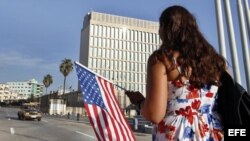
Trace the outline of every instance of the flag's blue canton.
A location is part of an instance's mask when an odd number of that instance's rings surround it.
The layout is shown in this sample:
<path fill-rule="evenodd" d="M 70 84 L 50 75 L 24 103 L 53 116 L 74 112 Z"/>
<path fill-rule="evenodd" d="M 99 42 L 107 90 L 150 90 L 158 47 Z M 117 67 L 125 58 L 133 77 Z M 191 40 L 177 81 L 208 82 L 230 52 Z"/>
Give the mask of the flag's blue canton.
<path fill-rule="evenodd" d="M 84 94 L 84 102 L 88 103 L 89 104 L 94 104 L 100 106 L 102 108 L 106 109 L 101 95 L 101 92 L 96 79 L 95 74 L 92 73 L 87 70 L 76 64 L 76 69 L 79 81 L 80 81 L 80 85 L 81 89 Z"/>

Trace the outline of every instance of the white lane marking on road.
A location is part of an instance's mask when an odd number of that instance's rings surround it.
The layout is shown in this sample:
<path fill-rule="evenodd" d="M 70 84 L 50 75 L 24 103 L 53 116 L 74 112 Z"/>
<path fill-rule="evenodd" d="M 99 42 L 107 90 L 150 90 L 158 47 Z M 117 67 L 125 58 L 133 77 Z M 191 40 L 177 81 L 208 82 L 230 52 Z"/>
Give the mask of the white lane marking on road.
<path fill-rule="evenodd" d="M 41 120 L 44 122 L 48 123 L 48 121 L 46 120 Z"/>
<path fill-rule="evenodd" d="M 8 120 L 11 120 L 11 118 L 8 118 Z"/>
<path fill-rule="evenodd" d="M 77 131 L 74 132 L 87 136 L 96 140 L 96 137 L 90 135 Z"/>
<path fill-rule="evenodd" d="M 10 129 L 11 134 L 14 135 L 15 133 L 14 128 L 12 126 Z"/>

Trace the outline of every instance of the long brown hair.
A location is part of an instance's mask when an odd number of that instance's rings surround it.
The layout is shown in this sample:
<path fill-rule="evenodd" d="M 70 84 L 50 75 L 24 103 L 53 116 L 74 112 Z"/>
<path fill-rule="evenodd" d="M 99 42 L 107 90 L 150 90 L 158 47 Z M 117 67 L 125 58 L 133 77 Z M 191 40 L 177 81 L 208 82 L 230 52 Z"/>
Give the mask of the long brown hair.
<path fill-rule="evenodd" d="M 160 29 L 159 33 L 162 40 L 162 44 L 160 50 L 166 57 L 170 60 L 173 59 L 173 53 L 177 51 L 180 55 L 177 59 L 177 61 L 180 66 L 182 71 L 180 75 L 185 75 L 185 72 L 189 71 L 190 66 L 192 69 L 192 73 L 189 79 L 190 83 L 196 87 L 200 88 L 207 84 L 215 84 L 216 81 L 221 72 L 225 70 L 226 63 L 224 58 L 218 54 L 211 44 L 207 41 L 199 30 L 196 21 L 194 17 L 188 10 L 183 7 L 179 6 L 171 6 L 163 11 L 160 17 Z M 160 62 L 162 60 L 160 56 L 159 58 Z"/>

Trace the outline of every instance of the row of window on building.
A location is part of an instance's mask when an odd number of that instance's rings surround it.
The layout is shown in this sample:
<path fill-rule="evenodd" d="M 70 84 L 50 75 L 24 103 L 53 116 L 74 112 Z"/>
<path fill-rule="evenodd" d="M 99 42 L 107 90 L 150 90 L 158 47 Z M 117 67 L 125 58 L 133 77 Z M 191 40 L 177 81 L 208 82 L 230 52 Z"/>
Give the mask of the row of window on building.
<path fill-rule="evenodd" d="M 95 59 L 102 58 L 106 58 L 110 60 L 117 60 L 127 62 L 125 61 L 141 63 L 146 63 L 149 56 L 149 54 L 136 52 L 123 51 L 119 50 L 113 50 L 97 48 L 90 48 L 90 58 L 97 58 Z"/>
<path fill-rule="evenodd" d="M 131 72 L 122 71 L 112 70 L 96 69 L 89 68 L 91 69 L 96 72 L 96 73 L 101 75 L 105 77 L 105 78 L 109 78 L 111 80 L 120 81 L 118 82 L 132 83 L 145 84 L 146 82 L 146 75 L 145 73 Z"/>
<path fill-rule="evenodd" d="M 154 44 L 158 44 L 160 43 L 160 39 L 158 33 L 154 33 L 141 31 L 136 30 L 128 29 L 124 27 L 123 28 L 119 27 L 111 27 L 103 25 L 96 25 L 92 24 L 94 25 L 90 25 L 90 35 L 104 38 L 103 37 L 107 38 L 123 40 L 130 41 L 134 41 L 138 42 Z"/>
<path fill-rule="evenodd" d="M 95 59 L 97 58 L 90 58 L 88 63 L 89 65 L 88 67 L 96 69 L 102 69 L 112 71 L 112 70 L 119 71 L 134 72 L 141 73 L 145 73 L 146 71 L 146 63 L 138 62 L 127 61 L 113 60 L 106 59 L 106 60 L 101 58 Z"/>
<path fill-rule="evenodd" d="M 99 38 L 95 37 L 91 37 L 90 40 L 90 44 L 89 42 L 90 47 L 101 48 L 99 47 L 106 49 L 112 49 L 126 51 L 140 52 L 147 53 L 151 53 L 155 50 L 159 48 L 159 45 L 157 44 L 152 44 L 140 43 L 128 41 L 115 40 L 111 39 Z"/>
<path fill-rule="evenodd" d="M 104 22 L 118 24 L 126 25 L 136 27 L 144 28 L 148 28 L 156 30 L 159 28 L 159 23 L 151 21 L 144 20 L 140 19 L 138 19 L 127 17 L 115 15 L 106 14 L 102 13 L 92 12 L 92 14 L 90 15 L 92 15 L 91 19 L 94 20 Z"/>

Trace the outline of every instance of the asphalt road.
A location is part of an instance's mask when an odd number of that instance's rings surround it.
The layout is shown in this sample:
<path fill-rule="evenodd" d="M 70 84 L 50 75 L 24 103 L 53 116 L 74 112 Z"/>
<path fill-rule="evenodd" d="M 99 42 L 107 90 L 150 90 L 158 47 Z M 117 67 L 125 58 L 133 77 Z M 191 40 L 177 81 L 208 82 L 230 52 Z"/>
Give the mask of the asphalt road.
<path fill-rule="evenodd" d="M 68 119 L 49 116 L 43 116 L 42 121 L 32 120 L 18 120 L 17 113 L 18 109 L 12 108 L 6 108 L 0 107 L 0 141 L 93 141 L 97 140 L 95 136 L 94 132 L 92 128 L 88 122 L 78 122 L 74 120 L 68 120 Z M 151 135 L 147 134 L 135 133 L 137 141 L 151 141 Z"/>

